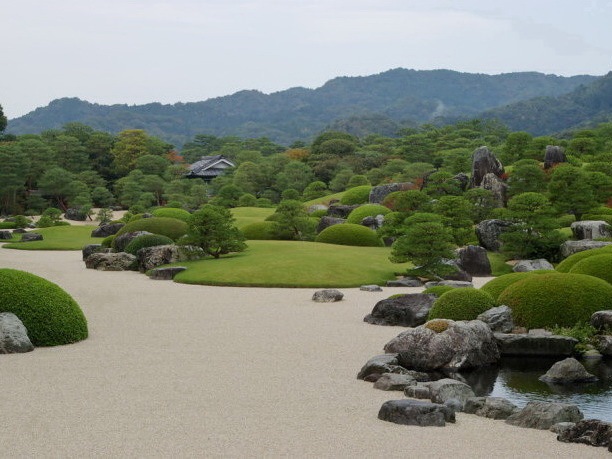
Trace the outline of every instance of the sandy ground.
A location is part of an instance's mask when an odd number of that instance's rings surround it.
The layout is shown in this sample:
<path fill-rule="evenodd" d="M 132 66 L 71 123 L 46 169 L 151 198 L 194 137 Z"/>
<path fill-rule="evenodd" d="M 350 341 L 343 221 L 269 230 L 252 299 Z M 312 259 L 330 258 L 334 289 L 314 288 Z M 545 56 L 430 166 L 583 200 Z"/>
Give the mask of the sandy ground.
<path fill-rule="evenodd" d="M 611 457 L 604 449 L 557 442 L 554 433 L 514 427 L 501 422 L 459 413 L 457 422 L 441 429 L 401 426 L 377 420 L 377 413 L 383 401 L 404 397 L 400 392 L 381 392 L 354 376 L 365 361 L 380 352 L 386 342 L 400 332 L 402 328 L 374 326 L 361 322 L 377 300 L 408 289 L 387 289 L 379 294 L 344 288 L 345 301 L 321 305 L 310 300 L 314 289 L 264 289 L 191 286 L 151 280 L 134 272 L 101 272 L 85 269 L 78 252 L 36 252 L 0 249 L 0 266 L 21 269 L 41 275 L 65 288 L 81 305 L 89 321 L 90 338 L 80 343 L 52 348 L 38 348 L 32 353 L 0 356 L 2 389 L 0 399 L 4 420 L 0 428 L 1 457 L 363 457 L 460 458 L 570 458 Z"/>

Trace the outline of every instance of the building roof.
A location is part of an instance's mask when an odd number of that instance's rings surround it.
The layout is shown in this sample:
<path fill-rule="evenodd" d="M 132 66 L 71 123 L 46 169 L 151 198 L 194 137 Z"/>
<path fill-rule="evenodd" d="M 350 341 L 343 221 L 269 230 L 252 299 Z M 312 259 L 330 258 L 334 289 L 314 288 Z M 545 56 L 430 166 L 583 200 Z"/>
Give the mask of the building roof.
<path fill-rule="evenodd" d="M 199 160 L 189 166 L 188 176 L 207 177 L 214 177 L 220 174 L 226 167 L 235 167 L 235 164 L 222 155 L 215 155 L 211 156 L 204 156 Z"/>

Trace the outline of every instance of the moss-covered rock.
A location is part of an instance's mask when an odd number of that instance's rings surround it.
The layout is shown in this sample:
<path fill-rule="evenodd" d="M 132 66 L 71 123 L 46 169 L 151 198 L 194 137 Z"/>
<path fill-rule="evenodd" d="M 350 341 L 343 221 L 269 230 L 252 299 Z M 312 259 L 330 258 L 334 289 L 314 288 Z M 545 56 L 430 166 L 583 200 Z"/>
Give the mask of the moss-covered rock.
<path fill-rule="evenodd" d="M 87 338 L 88 334 L 87 322 L 81 309 L 72 297 L 57 285 L 43 278 L 27 272 L 11 269 L 0 269 L 0 312 L 12 312 L 22 321 L 28 332 L 29 337 L 34 346 L 52 346 L 73 343 Z"/>
<path fill-rule="evenodd" d="M 570 269 L 570 273 L 590 275 L 604 280 L 612 285 L 612 252 L 603 254 L 596 255 L 585 258 L 579 261 Z M 611 306 L 612 304 L 612 298 L 611 300 Z"/>
<path fill-rule="evenodd" d="M 341 245 L 358 246 L 369 246 L 378 247 L 383 246 L 382 240 L 378 237 L 376 233 L 368 228 L 360 225 L 347 223 L 334 225 L 325 229 L 317 235 L 315 242 Z"/>
<path fill-rule="evenodd" d="M 487 292 L 473 288 L 455 288 L 441 295 L 434 303 L 428 317 L 430 320 L 438 318 L 454 320 L 474 320 L 481 313 L 495 306 L 495 301 Z"/>

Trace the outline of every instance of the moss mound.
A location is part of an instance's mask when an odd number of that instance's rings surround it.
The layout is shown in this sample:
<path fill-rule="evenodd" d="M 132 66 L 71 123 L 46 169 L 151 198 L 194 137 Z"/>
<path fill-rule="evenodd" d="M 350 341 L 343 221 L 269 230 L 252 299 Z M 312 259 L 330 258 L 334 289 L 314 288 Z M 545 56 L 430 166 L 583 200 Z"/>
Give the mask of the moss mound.
<path fill-rule="evenodd" d="M 136 255 L 139 250 L 143 248 L 156 246 L 173 244 L 175 242 L 167 236 L 156 234 L 145 234 L 147 235 L 142 235 L 135 238 L 126 246 L 124 251 L 133 255 Z"/>
<path fill-rule="evenodd" d="M 368 228 L 360 225 L 348 223 L 344 223 L 331 226 L 325 229 L 317 235 L 315 242 L 341 245 L 356 246 L 364 246 L 379 247 L 383 246 L 382 240 L 378 237 L 376 233 Z"/>
<path fill-rule="evenodd" d="M 355 209 L 348 215 L 347 219 L 347 223 L 360 224 L 363 219 L 370 216 L 385 215 L 390 213 L 390 209 L 381 205 L 375 204 L 366 204 Z"/>
<path fill-rule="evenodd" d="M 452 286 L 448 285 L 437 285 L 439 286 L 430 287 L 424 290 L 422 293 L 427 294 L 433 294 L 439 297 L 445 293 L 456 288 Z"/>
<path fill-rule="evenodd" d="M 256 222 L 243 226 L 241 230 L 247 240 L 272 240 L 277 238 L 276 235 L 277 233 L 275 229 L 276 225 L 274 221 L 265 221 L 261 222 Z"/>
<path fill-rule="evenodd" d="M 556 271 L 563 273 L 569 273 L 573 266 L 582 260 L 589 257 L 608 253 L 612 253 L 612 245 L 604 247 L 582 251 L 571 255 L 565 259 L 556 266 Z"/>
<path fill-rule="evenodd" d="M 151 212 L 154 217 L 159 217 L 174 218 L 182 221 L 187 222 L 191 216 L 189 212 L 183 209 L 177 208 L 170 208 L 164 207 L 166 208 L 157 208 Z"/>
<path fill-rule="evenodd" d="M 187 233 L 188 226 L 186 222 L 174 218 L 162 217 L 154 217 L 150 218 L 145 218 L 131 221 L 121 228 L 116 235 L 117 237 L 128 232 L 145 231 L 155 234 L 161 234 L 175 240 Z"/>
<path fill-rule="evenodd" d="M 503 275 L 491 280 L 482 286 L 480 290 L 481 290 L 489 294 L 493 299 L 497 301 L 500 294 L 509 286 L 534 274 L 551 273 L 551 271 L 541 270 L 535 270 L 537 271 L 523 272 L 515 272 Z"/>
<path fill-rule="evenodd" d="M 447 330 L 449 326 L 449 324 L 448 320 L 442 319 L 433 319 L 435 320 L 431 320 L 424 324 L 424 327 L 429 329 L 435 332 L 436 333 L 440 333 Z"/>
<path fill-rule="evenodd" d="M 580 322 L 587 322 L 593 313 L 600 310 L 608 309 L 612 300 L 612 286 L 603 280 L 592 276 L 571 273 L 565 274 L 556 273 L 529 276 L 507 287 L 498 298 L 498 303 L 507 305 L 511 308 L 514 321 L 518 325 L 530 328 L 541 328 L 558 326 L 567 327 L 572 327 Z"/>
<path fill-rule="evenodd" d="M 87 323 L 82 311 L 73 298 L 57 285 L 41 277 L 22 271 L 10 269 L 0 269 L 0 312 L 12 312 L 22 321 L 28 332 L 29 337 L 34 346 L 52 346 L 73 343 L 87 338 L 88 334 Z"/>
<path fill-rule="evenodd" d="M 359 186 L 346 190 L 341 197 L 340 202 L 345 205 L 349 205 L 364 204 L 369 202 L 369 195 L 372 187 L 368 185 L 362 185 L 364 186 Z"/>
<path fill-rule="evenodd" d="M 495 306 L 495 301 L 487 292 L 473 288 L 454 288 L 440 296 L 434 303 L 429 313 L 429 320 L 439 318 L 455 320 L 474 320 L 481 313 Z"/>
<path fill-rule="evenodd" d="M 604 254 L 595 255 L 585 258 L 579 261 L 570 269 L 570 273 L 579 274 L 584 274 L 596 277 L 602 279 L 611 284 L 612 284 L 612 252 Z M 611 300 L 611 306 L 612 304 L 612 298 Z"/>

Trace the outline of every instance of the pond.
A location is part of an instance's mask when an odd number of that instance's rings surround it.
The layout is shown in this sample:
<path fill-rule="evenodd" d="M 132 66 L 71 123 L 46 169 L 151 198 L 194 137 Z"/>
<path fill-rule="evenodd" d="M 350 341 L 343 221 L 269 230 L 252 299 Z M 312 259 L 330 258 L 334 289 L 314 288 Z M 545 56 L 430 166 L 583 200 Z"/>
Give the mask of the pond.
<path fill-rule="evenodd" d="M 485 368 L 462 376 L 478 396 L 493 396 L 506 398 L 521 408 L 525 406 L 529 401 L 542 401 L 566 403 L 577 405 L 583 413 L 586 419 L 593 418 L 605 421 L 612 422 L 612 359 L 594 359 L 581 361 L 587 370 L 599 378 L 599 382 L 567 386 L 548 384 L 537 380 L 559 359 L 523 358 L 504 358 L 498 368 Z"/>

